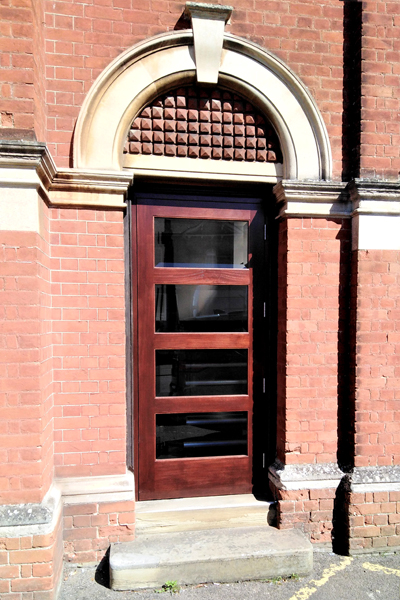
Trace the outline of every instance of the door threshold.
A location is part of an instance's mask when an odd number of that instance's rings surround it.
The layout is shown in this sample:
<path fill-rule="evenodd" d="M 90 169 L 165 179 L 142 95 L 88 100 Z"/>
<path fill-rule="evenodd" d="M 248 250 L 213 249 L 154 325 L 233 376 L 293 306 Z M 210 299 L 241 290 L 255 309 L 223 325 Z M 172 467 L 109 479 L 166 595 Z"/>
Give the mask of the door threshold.
<path fill-rule="evenodd" d="M 195 508 L 201 510 L 214 507 L 219 508 L 237 506 L 250 506 L 271 505 L 275 502 L 263 500 L 259 500 L 252 494 L 240 494 L 236 495 L 210 496 L 186 498 L 136 501 L 136 512 L 152 512 L 182 510 L 191 510 Z"/>
<path fill-rule="evenodd" d="M 228 496 L 214 496 L 146 501 L 140 501 L 136 503 L 136 531 L 137 535 L 179 531 L 190 531 L 238 527 L 265 526 L 274 525 L 276 518 L 275 503 L 270 501 L 263 501 L 257 500 L 252 493 Z"/>

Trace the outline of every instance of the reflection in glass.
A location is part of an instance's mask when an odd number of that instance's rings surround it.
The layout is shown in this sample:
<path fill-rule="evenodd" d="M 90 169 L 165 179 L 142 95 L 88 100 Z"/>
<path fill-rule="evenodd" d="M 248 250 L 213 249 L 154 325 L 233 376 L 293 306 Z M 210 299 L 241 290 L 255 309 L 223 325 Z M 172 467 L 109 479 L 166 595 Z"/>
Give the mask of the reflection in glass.
<path fill-rule="evenodd" d="M 248 261 L 248 223 L 244 221 L 210 220 L 166 218 L 155 218 L 154 222 L 155 236 L 155 267 L 225 268 L 245 268 Z"/>
<path fill-rule="evenodd" d="M 160 459 L 236 455 L 247 455 L 247 412 L 224 412 L 181 414 L 156 414 L 156 458 Z"/>
<path fill-rule="evenodd" d="M 156 396 L 191 396 L 247 394 L 247 349 L 230 349 L 207 350 L 156 350 Z"/>
<path fill-rule="evenodd" d="M 156 307 L 156 332 L 248 332 L 247 305 L 247 286 L 213 285 L 170 285 L 158 284 L 155 289 Z"/>

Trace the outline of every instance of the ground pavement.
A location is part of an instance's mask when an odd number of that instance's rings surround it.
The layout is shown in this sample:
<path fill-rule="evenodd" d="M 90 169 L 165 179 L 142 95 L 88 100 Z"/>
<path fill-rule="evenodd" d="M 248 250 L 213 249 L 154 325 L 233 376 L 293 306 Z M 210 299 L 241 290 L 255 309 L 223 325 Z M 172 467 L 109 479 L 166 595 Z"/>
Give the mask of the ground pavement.
<path fill-rule="evenodd" d="M 121 592 L 113 591 L 108 588 L 108 565 L 106 560 L 98 567 L 86 567 L 80 568 L 73 565 L 66 565 L 59 600 L 162 600 L 172 595 L 178 600 L 309 600 L 384 600 L 400 600 L 400 554 L 366 555 L 354 557 L 343 557 L 327 552 L 314 552 L 314 572 L 306 577 L 300 577 L 296 574 L 285 580 L 281 579 L 224 584 L 217 582 L 200 585 L 179 587 L 179 582 L 174 586 L 172 574 L 170 582 L 164 589 L 133 592 Z"/>

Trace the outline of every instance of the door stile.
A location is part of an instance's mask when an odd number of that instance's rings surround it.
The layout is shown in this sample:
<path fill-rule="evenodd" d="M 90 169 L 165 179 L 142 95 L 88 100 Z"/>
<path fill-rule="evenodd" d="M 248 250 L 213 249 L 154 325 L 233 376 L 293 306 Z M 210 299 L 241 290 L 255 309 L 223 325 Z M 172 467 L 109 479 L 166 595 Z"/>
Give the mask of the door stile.
<path fill-rule="evenodd" d="M 137 204 L 132 204 L 130 208 L 130 216 L 131 220 L 130 227 L 130 250 L 132 263 L 130 271 L 131 275 L 131 301 L 132 311 L 131 316 L 132 356 L 133 363 L 132 390 L 132 402 L 133 408 L 132 413 L 133 421 L 132 425 L 133 437 L 133 466 L 136 477 L 136 481 L 139 481 L 140 476 L 139 471 L 140 467 L 139 462 L 139 454 L 137 450 L 139 443 L 139 381 L 138 358 L 139 353 L 138 342 L 139 337 L 138 334 L 138 253 L 137 242 L 138 238 L 137 223 Z M 135 488 L 135 499 L 138 500 L 138 486 L 136 483 Z"/>

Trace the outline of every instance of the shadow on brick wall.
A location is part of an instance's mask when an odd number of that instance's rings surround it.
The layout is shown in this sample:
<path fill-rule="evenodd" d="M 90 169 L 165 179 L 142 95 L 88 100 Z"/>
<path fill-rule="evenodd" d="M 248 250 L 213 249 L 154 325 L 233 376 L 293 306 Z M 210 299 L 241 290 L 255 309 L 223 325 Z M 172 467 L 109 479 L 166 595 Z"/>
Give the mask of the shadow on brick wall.
<path fill-rule="evenodd" d="M 344 0 L 343 32 L 344 36 L 343 49 L 343 104 L 342 127 L 342 152 L 343 166 L 342 179 L 346 181 L 359 176 L 360 168 L 361 109 L 361 45 L 362 23 L 362 3 L 351 0 Z"/>

